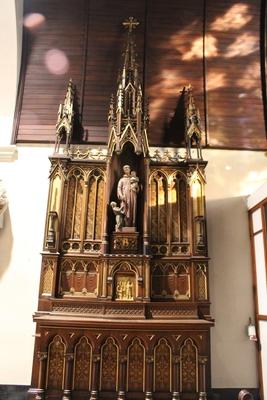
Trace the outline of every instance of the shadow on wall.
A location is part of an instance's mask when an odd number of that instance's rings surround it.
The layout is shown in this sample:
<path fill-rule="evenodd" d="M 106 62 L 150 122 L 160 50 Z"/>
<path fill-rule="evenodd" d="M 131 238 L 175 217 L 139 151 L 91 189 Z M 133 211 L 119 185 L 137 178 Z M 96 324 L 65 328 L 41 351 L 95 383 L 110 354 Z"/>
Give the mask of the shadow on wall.
<path fill-rule="evenodd" d="M 0 385 L 0 399 L 3 400 L 26 400 L 27 398 L 27 394 L 29 387 L 30 386 L 18 385 Z"/>
<path fill-rule="evenodd" d="M 13 238 L 9 208 L 8 208 L 4 216 L 4 221 L 3 228 L 0 229 L 0 279 L 1 279 L 8 267 L 10 262 L 13 244 Z"/>

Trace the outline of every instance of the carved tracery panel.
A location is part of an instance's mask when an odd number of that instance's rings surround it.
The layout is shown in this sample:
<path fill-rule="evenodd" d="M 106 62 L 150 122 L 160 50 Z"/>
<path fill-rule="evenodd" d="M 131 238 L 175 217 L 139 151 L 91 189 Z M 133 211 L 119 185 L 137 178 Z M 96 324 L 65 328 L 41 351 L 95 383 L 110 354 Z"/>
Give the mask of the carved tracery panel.
<path fill-rule="evenodd" d="M 158 343 L 154 350 L 154 391 L 159 392 L 166 392 L 171 391 L 171 348 L 168 343 L 166 339 L 161 338 Z"/>
<path fill-rule="evenodd" d="M 99 170 L 93 170 L 89 176 L 88 187 L 88 198 L 87 211 L 86 230 L 86 234 L 85 239 L 99 240 L 101 239 L 102 229 L 103 205 L 104 199 L 104 180 L 102 175 Z"/>
<path fill-rule="evenodd" d="M 181 392 L 198 392 L 198 350 L 192 339 L 189 338 L 184 341 L 184 343 L 181 347 L 180 352 L 181 359 L 180 368 L 181 369 L 180 374 L 180 380 L 181 378 L 180 387 Z"/>
<path fill-rule="evenodd" d="M 47 376 L 47 389 L 54 389 L 61 390 L 63 386 L 64 361 L 65 347 L 66 347 L 61 337 L 57 335 L 49 345 L 48 353 Z"/>
<path fill-rule="evenodd" d="M 207 300 L 208 296 L 207 289 L 207 268 L 205 264 L 197 264 L 196 274 L 197 292 L 197 296 L 198 300 Z"/>
<path fill-rule="evenodd" d="M 77 168 L 72 170 L 69 176 L 68 186 L 67 193 L 67 206 L 66 217 L 65 230 L 64 239 L 81 239 L 81 221 L 83 200 L 84 186 L 84 177 L 83 172 Z"/>
<path fill-rule="evenodd" d="M 41 290 L 41 295 L 50 295 L 52 294 L 53 286 L 54 273 L 55 263 L 54 259 L 45 258 L 44 260 L 43 258 L 43 268 L 41 278 L 41 282 L 40 286 Z"/>
<path fill-rule="evenodd" d="M 60 281 L 60 294 L 64 296 L 65 295 L 80 296 L 88 296 L 95 297 L 97 296 L 98 276 L 98 270 L 96 262 L 90 262 L 83 260 L 67 259 L 63 259 L 61 266 Z"/>
<path fill-rule="evenodd" d="M 152 268 L 152 298 L 172 298 L 176 300 L 189 300 L 191 297 L 190 274 L 190 269 L 188 264 L 184 263 L 175 264 L 169 263 L 156 263 Z"/>
<path fill-rule="evenodd" d="M 144 347 L 141 343 L 140 339 L 135 338 L 131 344 L 128 349 L 127 364 L 127 390 L 130 391 L 139 392 L 144 391 L 145 375 L 145 351 Z"/>
<path fill-rule="evenodd" d="M 92 347 L 87 338 L 83 336 L 75 347 L 74 356 L 74 364 L 73 387 L 74 390 L 90 390 L 91 371 L 92 355 Z"/>
<path fill-rule="evenodd" d="M 101 390 L 106 391 L 116 391 L 118 383 L 118 348 L 113 338 L 108 338 L 105 343 L 102 347 L 101 352 L 101 368 L 100 379 L 101 377 L 100 386 Z"/>
<path fill-rule="evenodd" d="M 157 244 L 166 243 L 167 241 L 167 185 L 167 180 L 165 176 L 162 172 L 158 171 L 159 172 L 154 173 L 151 179 L 150 186 L 150 216 L 151 220 L 150 227 L 151 242 Z"/>

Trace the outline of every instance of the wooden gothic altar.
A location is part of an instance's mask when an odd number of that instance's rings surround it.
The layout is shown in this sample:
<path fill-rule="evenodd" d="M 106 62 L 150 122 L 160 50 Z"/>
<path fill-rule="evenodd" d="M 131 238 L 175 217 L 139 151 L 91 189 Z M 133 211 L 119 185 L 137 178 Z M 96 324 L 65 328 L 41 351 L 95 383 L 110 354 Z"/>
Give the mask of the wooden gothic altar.
<path fill-rule="evenodd" d="M 71 145 L 75 115 L 73 110 L 74 86 L 70 80 L 64 103 L 59 108 L 56 130 L 57 137 L 55 151 L 51 159 L 50 181 L 41 272 L 38 310 L 33 317 L 37 324 L 31 388 L 29 392 L 29 399 L 147 399 L 206 399 L 210 383 L 210 329 L 212 325 L 208 288 L 208 265 L 204 187 L 206 162 L 202 160 L 200 119 L 190 86 L 185 91 L 185 110 L 184 149 L 153 149 L 148 146 L 147 133 L 149 121 L 148 106 L 144 100 L 136 59 L 133 31 L 138 24 L 132 17 L 124 23 L 127 37 L 116 95 L 111 100 L 108 118 L 109 140 L 107 148 L 93 149 Z M 67 142 L 62 145 L 64 136 Z"/>

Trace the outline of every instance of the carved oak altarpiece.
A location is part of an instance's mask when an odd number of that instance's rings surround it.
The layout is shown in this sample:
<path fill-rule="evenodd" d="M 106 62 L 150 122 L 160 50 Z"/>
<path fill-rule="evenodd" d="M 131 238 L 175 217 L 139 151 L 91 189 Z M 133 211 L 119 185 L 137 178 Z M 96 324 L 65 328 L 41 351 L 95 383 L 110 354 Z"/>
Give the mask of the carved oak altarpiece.
<path fill-rule="evenodd" d="M 210 313 L 205 201 L 204 189 L 206 163 L 201 157 L 199 115 L 194 102 L 191 88 L 185 91 L 185 148 L 172 150 L 149 149 L 147 137 L 149 115 L 143 96 L 136 59 L 133 31 L 139 22 L 130 17 L 124 24 L 128 31 L 116 97 L 112 97 L 108 118 L 109 140 L 107 147 L 99 150 L 75 147 L 69 143 L 70 133 L 63 153 L 61 150 L 61 128 L 68 129 L 68 115 L 72 126 L 72 110 L 73 87 L 71 82 L 68 89 L 68 108 L 71 112 L 58 122 L 56 151 L 51 158 L 50 181 L 42 262 L 38 310 L 33 317 L 37 325 L 31 387 L 28 397 L 32 399 L 173 399 L 205 399 L 210 383 L 210 329 L 213 324 Z"/>

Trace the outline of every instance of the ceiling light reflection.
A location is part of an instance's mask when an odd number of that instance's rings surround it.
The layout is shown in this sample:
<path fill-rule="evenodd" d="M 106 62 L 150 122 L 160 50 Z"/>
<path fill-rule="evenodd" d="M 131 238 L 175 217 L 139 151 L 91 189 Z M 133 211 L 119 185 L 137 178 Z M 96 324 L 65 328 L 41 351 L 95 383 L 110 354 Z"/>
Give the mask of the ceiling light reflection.
<path fill-rule="evenodd" d="M 228 47 L 224 56 L 226 58 L 230 58 L 240 56 L 238 57 L 246 56 L 258 50 L 258 39 L 256 36 L 246 32 L 241 35 L 230 45 Z"/>
<path fill-rule="evenodd" d="M 218 17 L 211 25 L 211 29 L 218 31 L 225 31 L 229 30 L 234 29 L 236 30 L 241 28 L 247 24 L 252 19 L 252 15 L 250 15 L 249 8 L 250 7 L 246 4 L 242 3 L 238 3 L 234 5 L 221 17 Z"/>
<path fill-rule="evenodd" d="M 40 28 L 45 24 L 45 16 L 39 13 L 31 13 L 24 16 L 23 25 L 30 30 L 32 30 Z"/>
<path fill-rule="evenodd" d="M 191 50 L 186 52 L 182 57 L 182 60 L 189 61 L 187 60 L 199 59 L 203 58 L 203 37 L 199 37 L 193 41 L 191 48 Z M 208 58 L 214 57 L 218 55 L 217 43 L 217 39 L 211 35 L 207 35 L 205 38 L 205 57 Z"/>
<path fill-rule="evenodd" d="M 51 74 L 58 75 L 62 75 L 66 73 L 69 69 L 69 61 L 65 53 L 62 51 L 58 49 L 52 49 L 48 51 L 47 51 L 45 55 L 45 64 L 48 70 Z"/>

